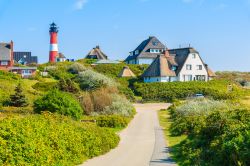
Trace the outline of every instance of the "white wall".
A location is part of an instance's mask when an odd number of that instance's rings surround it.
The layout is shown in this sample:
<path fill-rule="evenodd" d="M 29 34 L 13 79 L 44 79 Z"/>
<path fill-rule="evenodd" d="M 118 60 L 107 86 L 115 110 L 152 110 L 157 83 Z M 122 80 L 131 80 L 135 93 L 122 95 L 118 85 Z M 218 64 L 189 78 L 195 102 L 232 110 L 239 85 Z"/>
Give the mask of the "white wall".
<path fill-rule="evenodd" d="M 144 81 L 145 83 L 160 82 L 171 82 L 178 81 L 178 77 L 144 77 Z"/>
<path fill-rule="evenodd" d="M 205 75 L 205 79 L 206 81 L 208 80 L 208 76 L 207 71 L 203 63 L 202 62 L 201 58 L 198 53 L 197 55 L 196 53 L 196 57 L 194 58 L 192 57 L 192 53 L 188 55 L 188 57 L 179 74 L 179 81 L 184 81 L 184 75 L 192 75 L 192 80 L 194 80 L 195 76 L 198 75 Z M 191 64 L 192 66 L 192 70 L 187 70 L 186 67 L 187 64 Z M 197 70 L 197 65 L 202 65 L 202 70 Z"/>
<path fill-rule="evenodd" d="M 142 58 L 137 60 L 137 64 L 149 64 L 150 65 L 154 60 L 154 58 Z"/>

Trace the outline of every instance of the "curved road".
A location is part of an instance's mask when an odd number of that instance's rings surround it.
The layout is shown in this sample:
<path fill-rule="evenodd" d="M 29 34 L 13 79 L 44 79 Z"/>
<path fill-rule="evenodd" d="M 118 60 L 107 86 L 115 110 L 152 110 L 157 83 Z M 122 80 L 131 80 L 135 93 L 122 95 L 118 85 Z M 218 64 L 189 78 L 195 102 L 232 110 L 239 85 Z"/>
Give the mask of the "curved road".
<path fill-rule="evenodd" d="M 161 109 L 166 109 L 170 104 L 158 104 L 136 104 L 134 105 L 137 111 L 137 113 L 135 117 L 132 121 L 127 128 L 120 133 L 121 140 L 117 148 L 112 150 L 108 153 L 102 156 L 91 159 L 86 162 L 81 166 L 171 166 L 176 164 L 169 158 L 168 148 L 166 146 L 162 129 L 160 127 L 158 118 L 157 111 Z"/>

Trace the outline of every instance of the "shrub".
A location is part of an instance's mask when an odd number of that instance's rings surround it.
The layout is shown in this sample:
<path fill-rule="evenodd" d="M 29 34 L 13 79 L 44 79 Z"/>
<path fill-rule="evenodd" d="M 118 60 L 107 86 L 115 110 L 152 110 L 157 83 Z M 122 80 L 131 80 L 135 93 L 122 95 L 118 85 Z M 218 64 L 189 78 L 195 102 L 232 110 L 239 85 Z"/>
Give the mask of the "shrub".
<path fill-rule="evenodd" d="M 181 82 L 159 83 L 135 83 L 134 85 L 136 94 L 143 97 L 144 100 L 155 101 L 172 101 L 175 99 L 186 99 L 188 96 L 200 93 L 204 94 L 205 96 L 209 96 L 217 100 L 221 100 L 234 99 L 237 97 L 241 96 L 244 91 L 236 86 L 233 86 L 233 91 L 229 93 L 228 88 L 229 82 L 225 81 L 211 81 L 207 82 Z"/>
<path fill-rule="evenodd" d="M 178 151 L 178 158 L 182 158 L 184 165 L 239 165 L 250 165 L 250 149 L 249 151 L 250 143 L 250 136 L 249 132 L 250 128 L 250 111 L 245 109 L 237 109 L 233 110 L 225 110 L 227 111 L 217 110 L 209 115 L 204 119 L 204 124 L 200 131 L 195 134 L 188 137 L 188 139 L 181 143 L 180 148 Z"/>
<path fill-rule="evenodd" d="M 110 94 L 109 94 L 107 89 L 102 88 L 102 89 L 95 91 L 91 93 L 92 102 L 94 106 L 94 110 L 96 113 L 100 113 L 104 112 L 106 107 L 111 105 L 112 104 L 112 100 L 113 100 Z"/>
<path fill-rule="evenodd" d="M 36 84 L 31 87 L 35 89 L 37 89 L 35 90 L 46 92 L 52 90 L 50 89 L 54 89 L 57 88 L 57 84 L 59 83 L 55 82 L 37 82 Z"/>
<path fill-rule="evenodd" d="M 10 98 L 10 104 L 11 106 L 20 107 L 24 107 L 28 105 L 27 100 L 24 94 L 20 83 L 19 83 L 17 87 L 15 89 L 15 94 L 11 95 Z"/>
<path fill-rule="evenodd" d="M 117 115 L 100 115 L 98 116 L 86 117 L 83 119 L 88 120 L 96 120 L 96 124 L 101 127 L 118 128 L 123 128 L 127 126 L 130 120 L 128 117 L 121 116 Z"/>
<path fill-rule="evenodd" d="M 87 68 L 81 64 L 77 62 L 74 63 L 68 67 L 68 72 L 72 73 L 73 74 L 79 74 L 79 73 L 84 71 L 88 69 Z"/>
<path fill-rule="evenodd" d="M 194 100 L 188 101 L 181 105 L 173 108 L 171 108 L 172 117 L 174 121 L 173 122 L 171 126 L 171 133 L 174 135 L 180 135 L 186 133 L 194 133 L 199 132 L 204 125 L 204 120 L 208 115 L 214 111 L 219 110 L 227 110 L 230 108 L 229 107 L 225 102 L 221 101 L 217 101 L 204 99 L 199 99 L 201 100 Z"/>
<path fill-rule="evenodd" d="M 55 89 L 50 91 L 44 96 L 42 98 L 38 99 L 34 102 L 34 110 L 36 113 L 40 113 L 44 111 L 48 111 L 53 113 L 55 112 L 63 115 L 67 115 L 70 116 L 75 119 L 80 119 L 83 113 L 83 111 L 79 104 L 70 94 L 63 92 L 61 92 Z"/>
<path fill-rule="evenodd" d="M 67 79 L 61 78 L 59 81 L 58 85 L 60 90 L 63 91 L 73 93 L 77 93 L 79 92 L 79 88 L 77 84 L 76 83 L 71 80 L 73 79 L 65 78 Z"/>
<path fill-rule="evenodd" d="M 134 108 L 132 104 L 125 98 L 119 95 L 115 94 L 112 97 L 112 103 L 111 105 L 106 107 L 104 112 L 103 112 L 104 114 L 113 115 L 113 114 L 118 115 L 129 117 L 134 115 Z"/>
<path fill-rule="evenodd" d="M 53 166 L 58 165 L 65 166 L 82 164 L 81 163 L 85 160 L 105 153 L 118 145 L 119 137 L 113 132 L 104 128 L 100 128 L 95 125 L 79 123 L 68 118 L 56 115 L 46 114 L 42 115 L 34 115 L 23 118 L 6 118 L 0 121 L 0 165 L 38 165 Z"/>
<path fill-rule="evenodd" d="M 95 72 L 91 70 L 86 70 L 86 71 L 79 73 L 78 77 L 78 81 L 80 85 L 81 89 L 86 90 L 94 90 L 104 86 L 116 86 L 116 83 L 111 79 L 99 73 Z"/>
<path fill-rule="evenodd" d="M 81 95 L 79 98 L 80 103 L 83 109 L 87 115 L 89 115 L 94 112 L 94 104 L 93 106 L 91 95 L 88 93 L 84 93 L 86 94 Z"/>

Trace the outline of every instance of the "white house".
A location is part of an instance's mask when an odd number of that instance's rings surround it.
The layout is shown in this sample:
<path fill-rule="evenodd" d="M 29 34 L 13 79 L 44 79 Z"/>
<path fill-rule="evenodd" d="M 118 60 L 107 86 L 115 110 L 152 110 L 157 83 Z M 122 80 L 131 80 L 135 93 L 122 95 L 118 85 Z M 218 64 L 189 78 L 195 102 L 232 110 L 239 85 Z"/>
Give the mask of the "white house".
<path fill-rule="evenodd" d="M 135 50 L 131 51 L 129 56 L 125 59 L 125 62 L 128 64 L 150 64 L 154 61 L 157 56 L 158 55 L 162 54 L 166 48 L 156 37 L 152 36 L 150 36 L 150 37 L 142 42 Z"/>
<path fill-rule="evenodd" d="M 158 55 L 156 59 L 153 62 L 146 70 L 143 74 L 142 76 L 144 80 L 144 82 L 148 83 L 153 82 L 162 82 L 185 81 L 207 81 L 212 79 L 215 75 L 202 60 L 198 52 L 193 48 L 189 47 L 190 48 L 182 48 L 178 49 L 166 50 L 164 54 Z"/>

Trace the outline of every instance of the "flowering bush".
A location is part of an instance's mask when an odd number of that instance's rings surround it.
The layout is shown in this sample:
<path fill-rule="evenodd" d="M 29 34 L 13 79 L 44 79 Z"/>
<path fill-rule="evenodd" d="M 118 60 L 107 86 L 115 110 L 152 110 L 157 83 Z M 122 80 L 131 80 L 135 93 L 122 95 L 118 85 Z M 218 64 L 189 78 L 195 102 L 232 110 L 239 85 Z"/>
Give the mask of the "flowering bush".
<path fill-rule="evenodd" d="M 80 63 L 76 62 L 74 63 L 68 67 L 68 72 L 69 72 L 73 74 L 79 74 L 79 73 L 84 71 L 88 69 L 83 65 Z"/>
<path fill-rule="evenodd" d="M 92 90 L 97 89 L 104 86 L 116 86 L 116 84 L 112 79 L 105 76 L 101 74 L 88 69 L 88 70 L 85 71 L 78 74 L 78 78 L 77 78 L 80 85 L 81 89 L 86 90 Z"/>
<path fill-rule="evenodd" d="M 132 104 L 125 98 L 119 95 L 115 94 L 112 97 L 113 100 L 111 105 L 106 107 L 103 113 L 105 114 L 112 115 L 112 114 L 126 116 L 126 117 L 133 116 L 134 112 L 134 108 Z"/>

